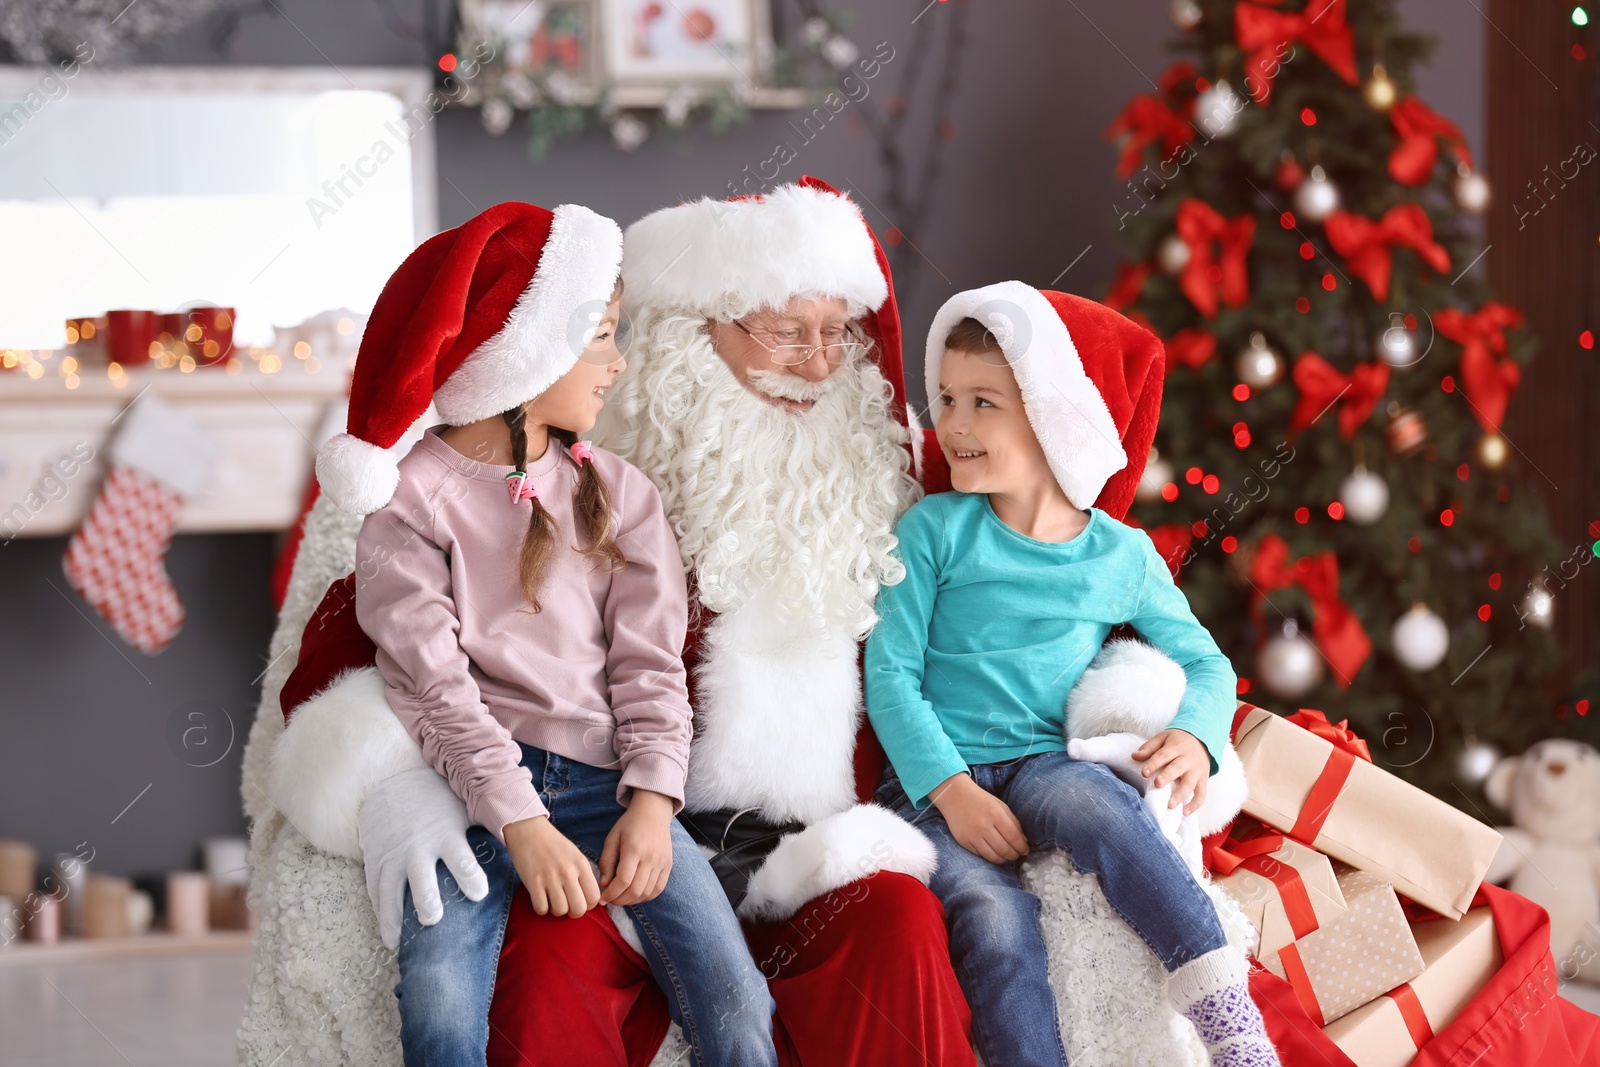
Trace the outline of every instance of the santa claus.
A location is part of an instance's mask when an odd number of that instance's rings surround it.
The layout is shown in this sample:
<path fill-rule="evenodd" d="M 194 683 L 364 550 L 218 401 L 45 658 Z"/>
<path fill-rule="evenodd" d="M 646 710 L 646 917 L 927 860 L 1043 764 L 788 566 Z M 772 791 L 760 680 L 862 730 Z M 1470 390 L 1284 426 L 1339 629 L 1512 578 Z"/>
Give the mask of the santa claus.
<path fill-rule="evenodd" d="M 696 202 L 656 212 L 628 230 L 623 265 L 625 308 L 632 318 L 631 373 L 613 389 L 597 441 L 637 465 L 656 483 L 680 544 L 692 591 L 691 635 L 685 650 L 696 720 L 684 815 L 745 923 L 752 951 L 772 986 L 779 1049 L 789 1063 L 972 1063 L 967 1010 L 949 963 L 941 908 L 923 884 L 932 870 L 932 850 L 919 832 L 865 799 L 880 776 L 881 751 L 863 729 L 859 643 L 874 625 L 877 588 L 900 577 L 892 526 L 919 493 L 904 394 L 898 314 L 884 256 L 854 203 L 821 181 L 809 179 L 753 199 Z M 271 802 L 314 846 L 363 861 L 385 943 L 396 944 L 404 921 L 438 921 L 438 862 L 447 886 L 473 892 L 464 813 L 449 790 L 416 788 L 417 755 L 396 728 L 353 613 L 352 581 L 334 582 L 309 624 L 280 702 L 289 721 L 272 754 Z M 668 1025 L 624 914 L 541 919 L 520 894 L 508 926 L 491 1028 L 490 1062 L 515 1062 L 531 1046 L 549 1063 L 649 1062 Z"/>

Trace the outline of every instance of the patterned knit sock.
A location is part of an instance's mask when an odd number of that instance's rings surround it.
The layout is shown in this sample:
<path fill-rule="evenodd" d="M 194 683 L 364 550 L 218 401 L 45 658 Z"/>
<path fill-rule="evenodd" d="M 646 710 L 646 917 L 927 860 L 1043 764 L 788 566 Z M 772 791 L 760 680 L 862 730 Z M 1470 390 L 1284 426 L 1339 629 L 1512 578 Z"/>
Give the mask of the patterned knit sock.
<path fill-rule="evenodd" d="M 1207 1050 L 1213 1067 L 1280 1067 L 1280 1061 L 1266 1032 L 1264 1022 L 1248 991 L 1248 966 L 1242 953 L 1227 947 L 1209 952 L 1169 973 L 1168 993 L 1174 1007 L 1194 1025 Z"/>

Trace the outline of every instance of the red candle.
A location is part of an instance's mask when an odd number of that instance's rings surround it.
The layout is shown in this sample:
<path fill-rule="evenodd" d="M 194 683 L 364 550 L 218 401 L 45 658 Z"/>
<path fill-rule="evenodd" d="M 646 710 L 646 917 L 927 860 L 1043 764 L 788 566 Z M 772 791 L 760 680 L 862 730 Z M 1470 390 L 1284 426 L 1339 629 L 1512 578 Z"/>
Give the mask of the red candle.
<path fill-rule="evenodd" d="M 125 367 L 147 363 L 151 355 L 151 345 L 156 339 L 159 317 L 149 310 L 112 310 L 107 313 L 109 338 L 108 348 L 110 359 Z"/>

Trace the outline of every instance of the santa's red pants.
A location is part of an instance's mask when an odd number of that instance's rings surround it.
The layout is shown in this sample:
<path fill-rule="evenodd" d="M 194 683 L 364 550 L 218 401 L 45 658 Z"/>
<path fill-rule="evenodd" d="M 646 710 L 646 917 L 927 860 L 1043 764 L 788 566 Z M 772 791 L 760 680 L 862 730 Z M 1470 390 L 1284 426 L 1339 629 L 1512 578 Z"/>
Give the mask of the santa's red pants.
<path fill-rule="evenodd" d="M 973 1065 L 969 1011 L 950 966 L 942 905 L 918 880 L 898 873 L 879 873 L 813 900 L 787 922 L 744 925 L 748 943 L 775 999 L 774 1037 L 783 1067 Z M 490 1067 L 648 1067 L 669 1026 L 668 1008 L 642 957 L 624 942 L 603 908 L 576 920 L 536 916 L 525 893 L 517 893 L 508 923 L 490 1019 Z"/>

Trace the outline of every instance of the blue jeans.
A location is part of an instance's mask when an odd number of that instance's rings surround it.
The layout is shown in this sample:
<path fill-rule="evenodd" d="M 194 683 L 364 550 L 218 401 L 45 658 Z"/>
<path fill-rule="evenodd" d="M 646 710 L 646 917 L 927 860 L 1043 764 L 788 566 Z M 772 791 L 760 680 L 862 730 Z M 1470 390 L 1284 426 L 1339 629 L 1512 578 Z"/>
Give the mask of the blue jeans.
<path fill-rule="evenodd" d="M 1140 794 L 1101 764 L 1077 761 L 1060 751 L 1025 756 L 1007 763 L 971 766 L 972 779 L 1012 808 L 1033 850 L 1054 847 L 1069 850 L 1076 871 L 1097 874 L 1108 902 L 1153 951 L 1169 972 L 1227 942 L 1211 900 L 1164 837 Z M 1067 1064 L 1054 998 L 1048 979 L 1046 947 L 1039 927 L 1040 901 L 1022 887 L 1017 863 L 992 864 L 959 845 L 936 806 L 915 810 L 892 767 L 887 770 L 875 799 L 921 829 L 933 841 L 939 863 L 929 885 L 945 906 L 954 968 L 973 1013 L 973 1040 L 988 1067 Z"/>
<path fill-rule="evenodd" d="M 764 980 L 749 953 L 742 930 L 710 865 L 676 819 L 671 822 L 673 865 L 666 889 L 652 901 L 628 906 L 656 982 L 667 996 L 671 1016 L 692 1046 L 695 1065 L 776 1065 L 772 1032 L 773 1003 Z M 478 903 L 467 900 L 442 861 L 436 866 L 445 913 L 437 925 L 422 928 L 407 890 L 405 923 L 398 958 L 401 980 L 396 988 L 402 1024 L 402 1043 L 406 1067 L 453 1067 L 486 1064 L 488 1016 L 507 918 L 520 882 L 507 849 L 485 827 L 472 826 L 467 834 L 490 882 L 488 895 Z M 620 770 L 595 767 L 524 744 L 522 756 L 554 825 L 592 860 L 598 862 L 604 839 L 625 809 L 615 800 Z"/>

